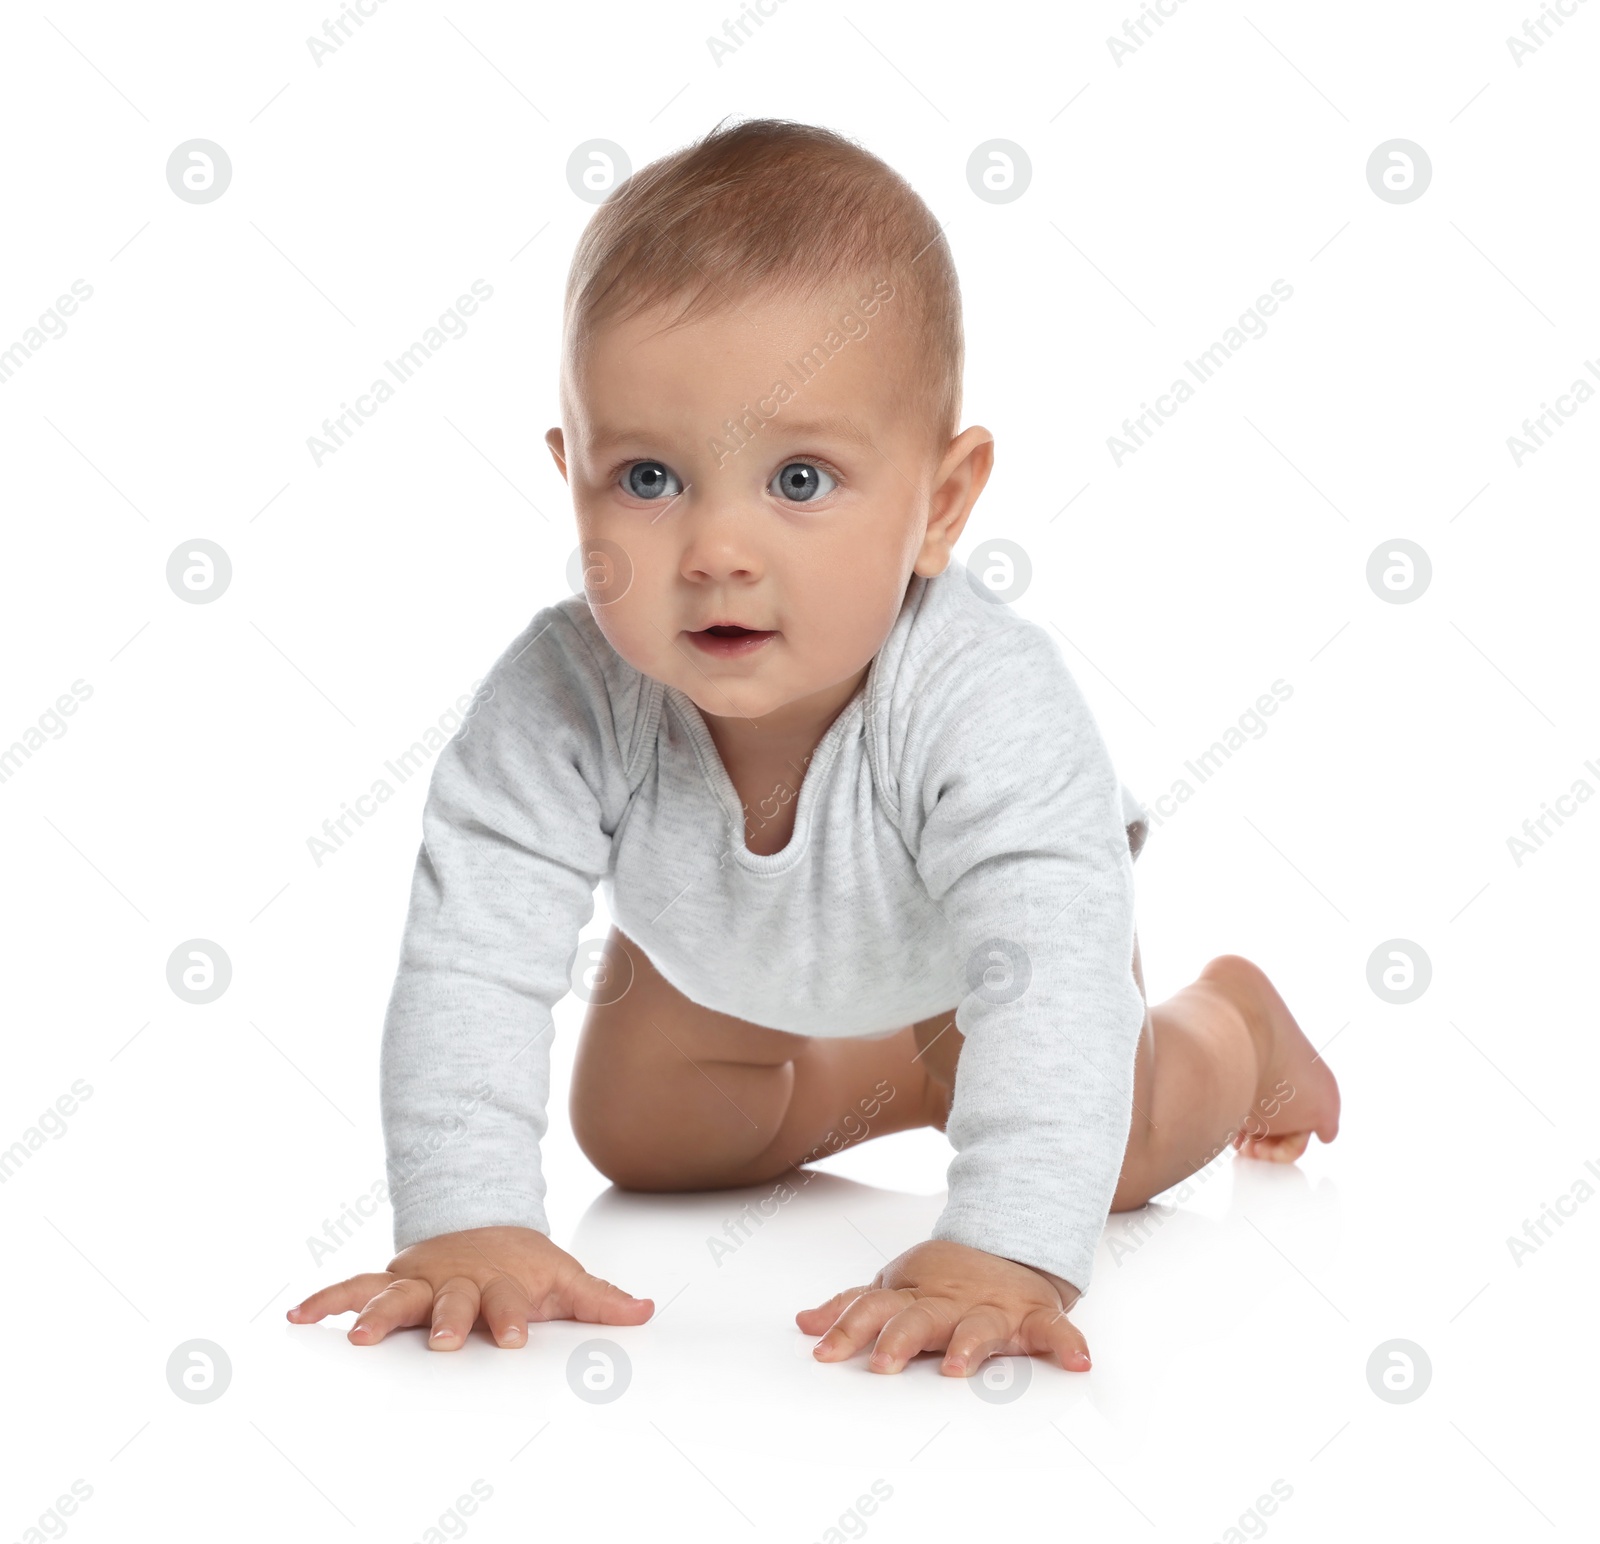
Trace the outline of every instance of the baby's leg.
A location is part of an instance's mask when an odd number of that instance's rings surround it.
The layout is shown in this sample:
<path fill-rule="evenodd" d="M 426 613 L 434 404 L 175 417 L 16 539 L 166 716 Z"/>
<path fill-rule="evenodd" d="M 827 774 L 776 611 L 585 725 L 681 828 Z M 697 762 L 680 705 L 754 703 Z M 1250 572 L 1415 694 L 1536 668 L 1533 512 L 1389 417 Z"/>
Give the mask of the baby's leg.
<path fill-rule="evenodd" d="M 1336 1136 L 1339 1111 L 1338 1086 L 1266 976 L 1253 963 L 1236 955 L 1212 959 L 1195 982 L 1146 1012 L 1136 1053 L 1131 1128 L 1112 1211 L 1133 1210 L 1204 1166 L 1230 1144 L 1244 1156 L 1290 1163 L 1303 1153 L 1313 1131 L 1326 1143 Z M 953 1013 L 913 1026 L 924 1066 L 945 1091 L 945 1105 L 935 1124 L 943 1128 L 965 1038 L 955 1027 Z M 1131 967 L 1142 998 L 1145 992 L 1137 937 Z"/>
<path fill-rule="evenodd" d="M 945 1109 L 945 1091 L 927 1074 L 911 1027 L 880 1038 L 818 1038 L 773 1030 L 702 1007 L 683 996 L 659 974 L 643 950 L 613 927 L 605 949 L 627 951 L 634 977 L 625 994 L 612 1004 L 591 1003 L 577 1049 L 569 1105 L 574 1136 L 592 1164 L 622 1189 L 676 1191 L 743 1187 L 792 1173 L 797 1165 L 880 1135 L 930 1124 Z"/>
<path fill-rule="evenodd" d="M 1229 1144 L 1243 1156 L 1291 1163 L 1303 1153 L 1313 1132 L 1325 1143 L 1337 1135 L 1340 1103 L 1336 1081 L 1265 974 L 1248 959 L 1228 954 L 1209 961 L 1195 982 L 1147 1011 L 1136 1055 L 1134 1105 L 1129 1140 L 1112 1211 L 1133 1210 L 1209 1163 Z M 1145 992 L 1136 938 L 1133 965 L 1141 996 Z"/>

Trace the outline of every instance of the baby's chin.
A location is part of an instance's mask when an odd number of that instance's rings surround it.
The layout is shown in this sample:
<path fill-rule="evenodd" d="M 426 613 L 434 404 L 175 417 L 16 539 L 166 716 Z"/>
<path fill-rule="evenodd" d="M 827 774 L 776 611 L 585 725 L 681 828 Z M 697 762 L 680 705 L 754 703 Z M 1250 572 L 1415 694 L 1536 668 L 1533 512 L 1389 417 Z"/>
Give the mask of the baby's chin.
<path fill-rule="evenodd" d="M 820 694 L 830 691 L 831 685 L 803 674 L 797 676 L 791 668 L 773 668 L 777 661 L 731 666 L 713 661 L 709 665 L 697 660 L 698 669 L 684 660 L 683 667 L 663 666 L 657 676 L 689 697 L 706 717 L 757 722 L 790 709 L 795 710 L 773 728 L 799 729 L 809 722 L 813 705 L 821 713 Z"/>
<path fill-rule="evenodd" d="M 693 669 L 681 670 L 674 669 L 658 677 L 685 693 L 706 716 L 746 720 L 759 720 L 807 695 L 806 691 L 789 689 L 770 682 L 756 680 L 747 675 L 741 679 L 734 679 L 728 671 L 714 667 L 702 674 Z"/>

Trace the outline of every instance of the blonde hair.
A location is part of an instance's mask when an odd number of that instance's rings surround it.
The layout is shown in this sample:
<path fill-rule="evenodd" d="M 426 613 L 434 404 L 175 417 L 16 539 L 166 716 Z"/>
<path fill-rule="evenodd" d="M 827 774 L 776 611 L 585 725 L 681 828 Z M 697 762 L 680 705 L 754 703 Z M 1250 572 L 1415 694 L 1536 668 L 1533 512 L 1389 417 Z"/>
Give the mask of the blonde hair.
<path fill-rule="evenodd" d="M 909 391 L 941 448 L 958 431 L 964 351 L 959 284 L 948 244 L 929 208 L 905 179 L 879 158 L 830 129 L 783 120 L 757 119 L 713 129 L 701 139 L 642 167 L 618 185 L 599 207 L 577 243 L 567 281 L 564 322 L 568 358 L 602 325 L 674 300 L 682 303 L 670 325 L 678 326 L 759 293 L 802 301 L 839 295 L 853 281 L 889 279 L 894 286 L 892 304 L 911 342 Z"/>

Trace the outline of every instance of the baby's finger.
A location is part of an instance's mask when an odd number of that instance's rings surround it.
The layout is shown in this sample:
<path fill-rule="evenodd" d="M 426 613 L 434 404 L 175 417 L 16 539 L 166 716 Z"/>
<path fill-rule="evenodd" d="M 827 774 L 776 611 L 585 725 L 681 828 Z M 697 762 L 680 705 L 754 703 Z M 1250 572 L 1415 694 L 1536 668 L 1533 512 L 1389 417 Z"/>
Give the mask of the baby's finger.
<path fill-rule="evenodd" d="M 522 1345 L 526 1338 L 528 1320 L 532 1317 L 532 1308 L 521 1286 L 510 1277 L 498 1275 L 484 1286 L 481 1295 L 481 1314 L 498 1346 L 510 1348 Z"/>
<path fill-rule="evenodd" d="M 433 1299 L 433 1290 L 427 1282 L 408 1278 L 396 1278 L 364 1307 L 347 1337 L 352 1343 L 365 1345 L 378 1342 L 394 1328 L 417 1325 L 428 1322 Z"/>
<path fill-rule="evenodd" d="M 947 1343 L 956 1320 L 956 1306 L 947 1300 L 920 1298 L 894 1315 L 880 1333 L 868 1364 L 872 1372 L 895 1373 L 901 1371 L 908 1361 L 922 1351 L 942 1349 Z"/>
<path fill-rule="evenodd" d="M 1055 1351 L 1063 1368 L 1069 1371 L 1089 1371 L 1091 1363 L 1085 1338 L 1065 1313 L 1039 1308 L 1029 1314 L 1023 1325 L 1023 1340 L 1030 1352 L 1045 1354 Z"/>
<path fill-rule="evenodd" d="M 892 1317 L 914 1300 L 909 1290 L 880 1288 L 864 1291 L 846 1306 L 833 1325 L 813 1347 L 813 1354 L 818 1360 L 831 1361 L 849 1357 L 869 1340 L 874 1339 Z"/>
<path fill-rule="evenodd" d="M 950 1336 L 940 1373 L 955 1376 L 967 1376 L 991 1355 L 1006 1354 L 1005 1348 L 1013 1342 L 1013 1322 L 1010 1316 L 996 1307 L 985 1305 L 974 1308 L 963 1316 Z"/>
<path fill-rule="evenodd" d="M 478 1316 L 480 1291 L 476 1282 L 465 1276 L 456 1276 L 448 1279 L 434 1290 L 431 1313 L 430 1350 L 454 1350 L 464 1344 Z"/>
<path fill-rule="evenodd" d="M 853 1301 L 870 1290 L 869 1286 L 863 1285 L 847 1289 L 829 1298 L 821 1305 L 799 1311 L 795 1316 L 798 1327 L 806 1334 L 820 1334 L 832 1325 L 847 1306 Z"/>
<path fill-rule="evenodd" d="M 651 1317 L 654 1310 L 652 1299 L 632 1297 L 610 1282 L 586 1272 L 581 1272 L 567 1285 L 566 1297 L 571 1316 L 579 1321 L 617 1325 L 632 1325 L 641 1323 Z"/>
<path fill-rule="evenodd" d="M 327 1315 L 360 1310 L 397 1278 L 388 1273 L 367 1273 L 350 1278 L 320 1290 L 289 1309 L 286 1316 L 292 1323 L 315 1323 Z"/>

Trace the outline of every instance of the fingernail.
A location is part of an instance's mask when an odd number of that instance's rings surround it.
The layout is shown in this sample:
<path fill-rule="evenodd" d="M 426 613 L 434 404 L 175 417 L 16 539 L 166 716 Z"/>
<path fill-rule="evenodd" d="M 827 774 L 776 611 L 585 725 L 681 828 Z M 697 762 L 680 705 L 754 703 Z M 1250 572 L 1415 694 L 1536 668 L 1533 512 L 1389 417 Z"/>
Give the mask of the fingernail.
<path fill-rule="evenodd" d="M 432 1338 L 437 1339 L 449 1337 L 453 1332 L 446 1328 L 437 1328 L 432 1333 Z"/>

